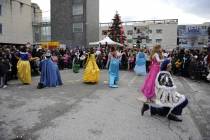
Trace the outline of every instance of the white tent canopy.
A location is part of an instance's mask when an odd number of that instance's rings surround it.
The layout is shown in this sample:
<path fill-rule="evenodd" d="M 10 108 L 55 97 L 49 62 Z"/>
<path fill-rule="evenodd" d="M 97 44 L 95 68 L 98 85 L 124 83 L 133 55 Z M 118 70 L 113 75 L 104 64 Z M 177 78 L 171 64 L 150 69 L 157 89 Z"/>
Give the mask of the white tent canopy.
<path fill-rule="evenodd" d="M 116 45 L 123 46 L 123 45 L 110 39 L 107 35 L 103 40 L 96 42 L 90 42 L 89 45 L 97 45 L 101 44 L 102 45 L 106 45 L 106 43 L 109 45 Z"/>

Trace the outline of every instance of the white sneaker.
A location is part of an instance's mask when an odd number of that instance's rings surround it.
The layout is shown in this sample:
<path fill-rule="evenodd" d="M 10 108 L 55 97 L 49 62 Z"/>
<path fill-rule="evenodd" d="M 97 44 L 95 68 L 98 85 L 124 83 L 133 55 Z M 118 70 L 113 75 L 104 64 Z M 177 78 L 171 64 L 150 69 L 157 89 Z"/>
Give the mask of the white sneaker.
<path fill-rule="evenodd" d="M 7 88 L 7 85 L 4 85 L 3 88 Z"/>

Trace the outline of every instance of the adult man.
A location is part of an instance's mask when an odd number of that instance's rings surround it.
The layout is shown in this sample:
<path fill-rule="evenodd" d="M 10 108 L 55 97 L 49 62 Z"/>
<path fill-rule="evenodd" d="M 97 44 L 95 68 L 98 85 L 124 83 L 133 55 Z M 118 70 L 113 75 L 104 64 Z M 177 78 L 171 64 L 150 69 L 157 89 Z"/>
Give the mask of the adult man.
<path fill-rule="evenodd" d="M 182 120 L 177 116 L 180 116 L 182 113 L 183 109 L 187 106 L 188 102 L 188 99 L 183 95 L 182 95 L 176 91 L 176 87 L 174 84 L 172 77 L 168 71 L 170 71 L 171 67 L 170 61 L 168 61 L 164 64 L 168 66 L 164 68 L 163 66 L 162 70 L 164 71 L 160 71 L 156 79 L 156 99 L 154 104 L 144 103 L 142 108 L 141 111 L 141 115 L 143 116 L 145 111 L 150 110 L 151 115 L 157 115 L 166 117 L 170 120 L 181 122 Z"/>

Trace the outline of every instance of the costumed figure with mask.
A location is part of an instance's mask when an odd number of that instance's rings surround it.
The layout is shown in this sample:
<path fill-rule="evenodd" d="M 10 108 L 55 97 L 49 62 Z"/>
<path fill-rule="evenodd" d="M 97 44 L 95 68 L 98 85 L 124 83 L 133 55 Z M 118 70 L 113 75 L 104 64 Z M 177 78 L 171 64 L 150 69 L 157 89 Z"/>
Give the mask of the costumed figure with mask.
<path fill-rule="evenodd" d="M 183 95 L 182 95 L 176 91 L 176 87 L 174 83 L 173 79 L 171 75 L 168 71 L 170 71 L 171 67 L 171 65 L 169 61 L 167 59 L 163 65 L 162 70 L 164 71 L 160 71 L 157 76 L 155 84 L 155 87 L 156 99 L 154 103 L 144 103 L 142 108 L 141 111 L 141 115 L 144 115 L 144 112 L 148 110 L 150 110 L 150 114 L 153 115 L 157 115 L 166 117 L 170 120 L 177 121 L 179 122 L 183 120 L 178 117 L 178 116 L 182 115 L 182 113 L 183 109 L 187 106 L 188 102 L 188 99 Z"/>

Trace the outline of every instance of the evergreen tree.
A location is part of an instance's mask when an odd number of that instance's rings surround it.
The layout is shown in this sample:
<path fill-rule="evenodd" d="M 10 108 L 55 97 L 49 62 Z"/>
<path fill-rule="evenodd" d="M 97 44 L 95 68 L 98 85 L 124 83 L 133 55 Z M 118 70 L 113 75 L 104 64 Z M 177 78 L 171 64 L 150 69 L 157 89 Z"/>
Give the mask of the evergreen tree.
<path fill-rule="evenodd" d="M 117 11 L 114 17 L 113 22 L 111 27 L 109 27 L 109 36 L 113 41 L 123 44 L 125 44 L 126 37 L 124 31 L 121 20 L 121 18 L 118 13 Z"/>

